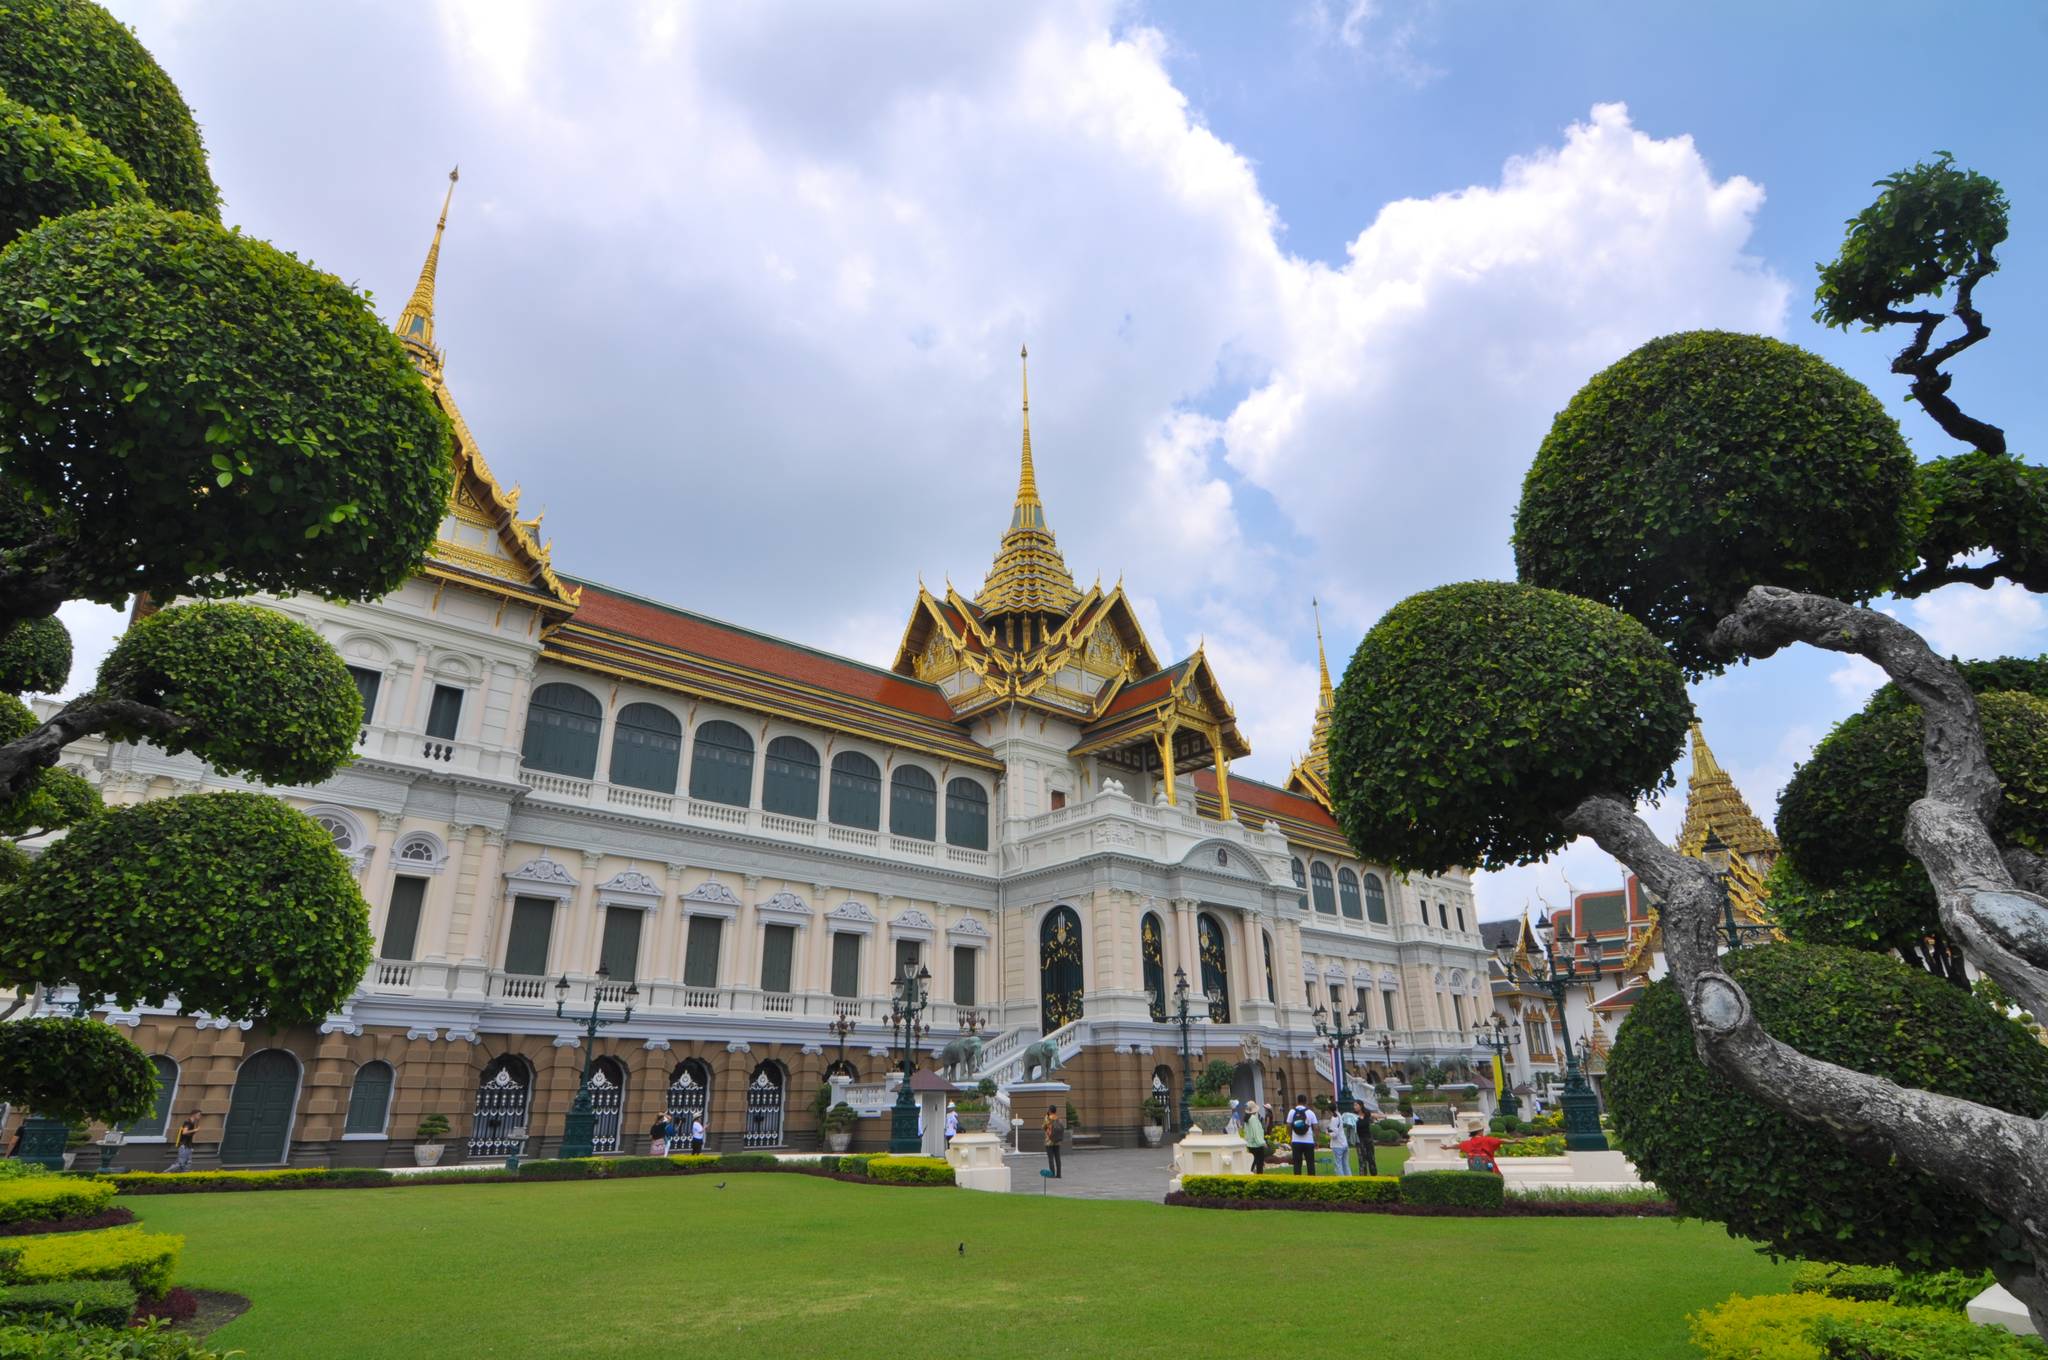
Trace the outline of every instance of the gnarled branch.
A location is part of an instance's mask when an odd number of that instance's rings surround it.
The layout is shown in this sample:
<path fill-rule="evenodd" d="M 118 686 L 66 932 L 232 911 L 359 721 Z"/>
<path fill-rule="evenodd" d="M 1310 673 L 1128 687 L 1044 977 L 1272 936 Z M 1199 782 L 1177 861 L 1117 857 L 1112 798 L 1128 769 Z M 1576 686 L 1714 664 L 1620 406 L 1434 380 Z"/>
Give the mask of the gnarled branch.
<path fill-rule="evenodd" d="M 1939 312 L 1886 310 L 1886 320 L 1913 326 L 1913 339 L 1892 359 L 1891 371 L 1910 378 L 1912 396 L 1948 435 L 1974 448 L 2000 455 L 2007 453 L 2005 433 L 2001 428 L 1966 415 L 1947 394 L 1953 378 L 1939 367 L 1992 333 L 1972 301 L 1975 286 L 1998 267 L 1987 253 L 1958 277 L 1953 315 L 1963 323 L 1964 332 L 1935 348 L 1931 348 L 1935 332 L 1948 316 Z"/>
<path fill-rule="evenodd" d="M 112 698 L 90 693 L 76 698 L 36 728 L 12 742 L 0 746 L 0 800 L 13 800 L 27 791 L 38 772 L 55 764 L 65 747 L 72 742 L 117 724 L 162 735 L 189 727 L 189 720 L 175 713 L 139 701 Z"/>

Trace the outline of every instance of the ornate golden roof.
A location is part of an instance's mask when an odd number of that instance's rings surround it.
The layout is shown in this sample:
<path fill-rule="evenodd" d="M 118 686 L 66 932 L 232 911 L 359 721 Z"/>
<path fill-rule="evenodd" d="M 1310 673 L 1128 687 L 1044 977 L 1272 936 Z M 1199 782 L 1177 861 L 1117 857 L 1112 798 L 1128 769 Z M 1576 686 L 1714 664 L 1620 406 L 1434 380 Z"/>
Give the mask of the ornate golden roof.
<path fill-rule="evenodd" d="M 414 290 L 396 322 L 395 329 L 401 339 L 414 354 L 416 362 L 430 378 L 438 377 L 442 364 L 442 354 L 433 346 L 433 318 L 439 247 L 445 230 L 453 189 L 459 178 L 458 167 L 450 172 L 449 185 L 431 243 Z"/>
<path fill-rule="evenodd" d="M 1691 728 L 1692 766 L 1688 782 L 1688 801 L 1676 848 L 1683 854 L 1700 858 L 1714 841 L 1732 851 L 1736 857 L 1763 861 L 1750 865 L 1761 872 L 1780 852 L 1776 838 L 1755 815 L 1705 742 L 1701 726 L 1696 721 Z"/>
<path fill-rule="evenodd" d="M 435 290 L 439 250 L 458 173 L 451 169 L 449 187 L 419 279 L 393 327 L 452 426 L 455 443 L 455 475 L 447 521 L 421 568 L 422 573 L 535 605 L 546 619 L 557 621 L 575 611 L 581 592 L 568 590 L 551 566 L 551 544 L 541 544 L 535 533 L 541 518 L 518 519 L 519 488 L 506 492 L 492 474 L 469 427 L 443 380 L 443 353 L 433 345 Z"/>
<path fill-rule="evenodd" d="M 1319 602 L 1312 599 L 1312 607 L 1315 611 L 1320 683 L 1318 703 L 1308 753 L 1296 761 L 1285 786 L 1291 791 L 1308 794 L 1334 813 L 1334 806 L 1330 785 L 1329 737 L 1334 709 L 1334 694 L 1320 621 Z"/>
<path fill-rule="evenodd" d="M 1028 368 L 1023 375 L 1023 417 L 1020 479 L 1010 527 L 1004 535 L 991 568 L 973 603 L 985 614 L 1036 614 L 1066 617 L 1080 602 L 1082 597 L 1058 549 L 1038 493 L 1033 462 L 1029 422 Z M 1020 351 L 1020 364 L 1028 359 L 1028 348 Z"/>

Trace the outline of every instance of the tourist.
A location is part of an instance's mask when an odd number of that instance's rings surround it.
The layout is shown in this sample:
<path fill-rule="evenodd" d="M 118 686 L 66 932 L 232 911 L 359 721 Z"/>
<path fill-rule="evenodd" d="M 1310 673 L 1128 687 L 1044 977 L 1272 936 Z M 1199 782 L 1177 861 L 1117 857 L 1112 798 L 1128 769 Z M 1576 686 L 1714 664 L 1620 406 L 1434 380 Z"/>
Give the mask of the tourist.
<path fill-rule="evenodd" d="M 693 1116 L 690 1128 L 690 1149 L 692 1154 L 700 1154 L 704 1151 L 706 1131 L 700 1116 Z"/>
<path fill-rule="evenodd" d="M 1371 1113 L 1363 1102 L 1354 1101 L 1354 1110 L 1356 1117 L 1356 1134 L 1353 1140 L 1355 1148 L 1359 1152 L 1360 1174 L 1376 1176 L 1380 1174 L 1377 1166 L 1375 1139 L 1373 1133 Z"/>
<path fill-rule="evenodd" d="M 946 1108 L 946 1115 L 944 1127 L 944 1137 L 948 1144 L 959 1134 L 959 1118 L 955 1103 L 949 1101 Z"/>
<path fill-rule="evenodd" d="M 1290 1112 L 1288 1119 L 1293 1174 L 1300 1176 L 1306 1167 L 1306 1174 L 1313 1177 L 1316 1169 L 1316 1141 L 1315 1130 L 1318 1119 L 1305 1094 L 1298 1094 L 1296 1104 Z"/>
<path fill-rule="evenodd" d="M 1330 1147 L 1333 1163 L 1333 1174 L 1340 1176 L 1351 1176 L 1351 1131 L 1356 1125 L 1355 1116 L 1348 1111 L 1335 1111 L 1330 1118 Z"/>
<path fill-rule="evenodd" d="M 172 1171 L 181 1173 L 190 1171 L 192 1162 L 194 1143 L 198 1125 L 196 1114 L 187 1115 L 179 1127 L 176 1142 L 176 1156 Z"/>
<path fill-rule="evenodd" d="M 1229 1114 L 1227 1118 L 1225 1133 L 1235 1135 L 1241 1132 L 1243 1119 L 1241 1102 L 1233 1098 L 1229 1103 Z"/>
<path fill-rule="evenodd" d="M 1058 1112 L 1057 1106 L 1049 1105 L 1043 1124 L 1043 1130 L 1049 1169 L 1054 1179 L 1062 1178 L 1062 1148 L 1066 1135 L 1066 1127 Z"/>
<path fill-rule="evenodd" d="M 1267 1154 L 1267 1144 L 1264 1125 L 1258 1107 L 1251 1102 L 1246 1102 L 1245 1113 L 1241 1128 L 1241 1134 L 1251 1156 L 1253 1175 L 1262 1175 Z"/>
<path fill-rule="evenodd" d="M 651 1155 L 655 1157 L 667 1157 L 671 1137 L 673 1133 L 673 1125 L 668 1115 L 664 1113 L 657 1117 L 650 1130 L 651 1146 Z"/>

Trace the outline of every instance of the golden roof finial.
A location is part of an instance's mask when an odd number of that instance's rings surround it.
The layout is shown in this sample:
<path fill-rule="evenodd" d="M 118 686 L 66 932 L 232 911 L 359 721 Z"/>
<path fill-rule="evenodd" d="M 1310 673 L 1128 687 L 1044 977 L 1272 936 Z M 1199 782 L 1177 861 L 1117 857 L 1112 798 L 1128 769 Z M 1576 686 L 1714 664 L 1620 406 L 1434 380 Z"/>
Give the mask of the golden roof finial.
<path fill-rule="evenodd" d="M 1701 857 L 1711 841 L 1753 861 L 1750 866 L 1761 874 L 1779 854 L 1778 841 L 1753 812 L 1706 742 L 1701 725 L 1695 721 L 1690 728 L 1692 766 L 1688 780 L 1687 805 L 1677 847 L 1682 855 Z"/>
<path fill-rule="evenodd" d="M 447 221 L 453 190 L 459 179 L 459 166 L 449 172 L 449 184 L 431 243 L 414 290 L 395 325 L 396 332 L 424 363 L 437 370 L 442 356 L 433 346 L 434 304 L 439 249 Z"/>
<path fill-rule="evenodd" d="M 1333 707 L 1333 690 L 1320 621 L 1319 600 L 1312 596 L 1312 608 L 1315 618 L 1320 674 L 1319 719 Z"/>
<path fill-rule="evenodd" d="M 974 604 L 986 613 L 1069 614 L 1082 598 L 1053 538 L 1036 483 L 1029 423 L 1028 378 L 1028 346 L 1020 349 L 1020 372 L 1022 380 L 1022 428 L 1020 476 L 1011 523 Z"/>

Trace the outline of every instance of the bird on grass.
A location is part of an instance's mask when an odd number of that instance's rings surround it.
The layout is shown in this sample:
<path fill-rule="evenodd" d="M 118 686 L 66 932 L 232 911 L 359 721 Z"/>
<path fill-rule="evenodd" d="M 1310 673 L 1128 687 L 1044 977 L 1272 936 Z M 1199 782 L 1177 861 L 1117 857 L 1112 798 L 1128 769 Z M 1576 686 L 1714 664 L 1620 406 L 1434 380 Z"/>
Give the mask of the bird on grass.
<path fill-rule="evenodd" d="M 960 1256 L 964 1257 L 965 1253 L 965 1243 L 961 1242 L 958 1247 L 958 1252 Z"/>
<path fill-rule="evenodd" d="M 715 1187 L 716 1190 L 722 1190 L 726 1188 L 726 1182 L 720 1181 Z"/>

